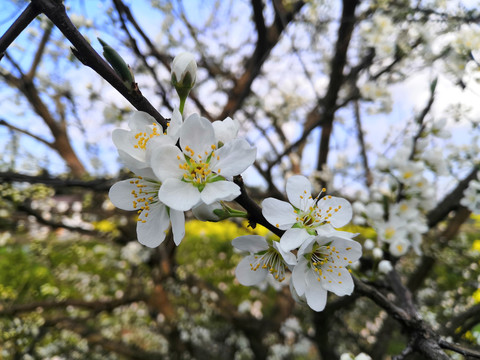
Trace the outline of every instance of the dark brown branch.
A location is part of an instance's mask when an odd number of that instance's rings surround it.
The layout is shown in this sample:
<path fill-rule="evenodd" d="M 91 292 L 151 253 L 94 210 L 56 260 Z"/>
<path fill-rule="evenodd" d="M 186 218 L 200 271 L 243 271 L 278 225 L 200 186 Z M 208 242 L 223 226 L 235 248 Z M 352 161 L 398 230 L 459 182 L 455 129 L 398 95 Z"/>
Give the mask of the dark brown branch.
<path fill-rule="evenodd" d="M 440 339 L 439 342 L 440 347 L 444 349 L 450 350 L 460 354 L 468 358 L 473 358 L 480 359 L 480 352 L 466 348 L 460 345 L 455 344 L 442 339 Z"/>
<path fill-rule="evenodd" d="M 246 191 L 246 189 L 241 176 L 234 176 L 234 182 L 241 188 L 241 195 L 234 200 L 240 205 L 248 212 L 249 216 L 249 225 L 253 228 L 255 228 L 256 224 L 260 224 L 268 229 L 280 237 L 283 235 L 284 231 L 277 228 L 268 222 L 263 215 L 261 207 L 250 198 Z"/>
<path fill-rule="evenodd" d="M 471 307 L 465 311 L 457 315 L 450 319 L 443 333 L 447 336 L 451 336 L 455 339 L 456 338 L 460 338 L 463 334 L 469 330 L 478 323 L 480 322 L 480 303 Z"/>
<path fill-rule="evenodd" d="M 362 282 L 354 277 L 355 287 L 355 291 L 369 298 L 386 311 L 391 316 L 399 322 L 405 329 L 409 336 L 409 342 L 415 351 L 423 355 L 425 359 L 434 360 L 446 360 L 450 359 L 442 350 L 439 344 L 439 336 L 432 331 L 422 320 L 391 302 L 388 298 L 375 288 Z"/>
<path fill-rule="evenodd" d="M 429 212 L 427 216 L 427 220 L 429 228 L 433 228 L 435 226 L 440 222 L 445 219 L 450 212 L 457 209 L 460 205 L 460 201 L 463 197 L 463 191 L 467 188 L 470 181 L 478 179 L 477 178 L 478 167 L 474 167 L 468 175 L 462 180 L 457 184 L 456 188 L 451 191 L 434 209 Z"/>
<path fill-rule="evenodd" d="M 62 3 L 54 0 L 32 0 L 32 3 L 46 15 L 59 29 L 70 42 L 76 47 L 72 50 L 77 58 L 85 65 L 91 68 L 95 71 L 125 97 L 137 110 L 146 112 L 155 118 L 165 130 L 167 126 L 167 121 L 151 104 L 141 93 L 139 90 L 129 90 L 112 68 L 92 47 L 73 24 L 66 13 L 65 8 Z"/>
<path fill-rule="evenodd" d="M 0 39 L 0 61 L 2 58 L 6 50 L 11 44 L 36 17 L 40 14 L 39 10 L 34 4 L 30 3 L 22 13 L 9 28 Z"/>
<path fill-rule="evenodd" d="M 68 179 L 64 179 L 47 175 L 38 175 L 34 176 L 12 172 L 0 172 L 0 180 L 7 183 L 14 182 L 24 182 L 32 184 L 43 184 L 57 188 L 55 189 L 77 187 L 102 192 L 107 191 L 114 183 L 121 179 L 114 179 L 108 178 L 102 179 L 88 180 Z"/>
<path fill-rule="evenodd" d="M 110 311 L 120 306 L 136 302 L 144 301 L 148 298 L 144 295 L 138 295 L 133 297 L 127 297 L 119 299 L 103 300 L 88 301 L 77 299 L 69 299 L 57 301 L 41 301 L 23 304 L 16 304 L 9 306 L 4 306 L 0 304 L 0 316 L 13 316 L 22 313 L 34 311 L 39 308 L 46 310 L 59 310 L 71 306 L 95 311 L 97 313 L 103 311 Z"/>
<path fill-rule="evenodd" d="M 263 13 L 264 4 L 262 0 L 251 0 L 252 7 L 253 11 L 253 18 L 255 25 L 257 33 L 257 48 L 263 48 L 266 44 L 267 40 L 266 35 L 267 37 L 267 30 Z"/>
<path fill-rule="evenodd" d="M 338 30 L 337 41 L 335 47 L 335 52 L 331 62 L 331 68 L 330 79 L 326 94 L 322 103 L 322 107 L 321 118 L 323 122 L 318 154 L 317 170 L 321 170 L 327 162 L 331 134 L 333 129 L 333 123 L 337 102 L 338 94 L 343 83 L 344 78 L 343 73 L 347 60 L 347 53 L 355 23 L 355 11 L 359 1 L 357 0 L 344 0 L 340 26 Z"/>

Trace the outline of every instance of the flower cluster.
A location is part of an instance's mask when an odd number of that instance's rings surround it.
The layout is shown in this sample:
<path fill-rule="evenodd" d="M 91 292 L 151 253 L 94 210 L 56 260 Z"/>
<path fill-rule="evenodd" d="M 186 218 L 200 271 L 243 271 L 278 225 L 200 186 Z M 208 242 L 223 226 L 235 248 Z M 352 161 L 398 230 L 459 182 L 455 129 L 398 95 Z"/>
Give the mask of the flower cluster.
<path fill-rule="evenodd" d="M 236 275 L 239 282 L 244 285 L 254 285 L 260 283 L 270 272 L 277 281 L 281 282 L 286 279 L 287 269 L 292 272 L 290 286 L 294 298 L 300 302 L 305 302 L 315 311 L 322 311 L 326 304 L 328 290 L 339 296 L 352 294 L 354 286 L 348 267 L 361 257 L 361 244 L 351 239 L 357 234 L 336 230 L 348 223 L 352 216 L 352 209 L 348 201 L 339 197 L 323 196 L 323 191 L 314 199 L 311 194 L 311 184 L 305 176 L 295 175 L 287 180 L 286 191 L 289 202 L 268 198 L 262 202 L 263 214 L 270 223 L 280 229 L 285 231 L 279 242 L 266 239 L 260 236 L 245 236 L 234 239 L 233 246 L 249 253 L 237 266 Z"/>
<path fill-rule="evenodd" d="M 138 212 L 137 234 L 139 242 L 149 247 L 156 247 L 162 243 L 171 224 L 175 244 L 179 245 L 185 234 L 185 219 L 184 212 L 199 207 L 208 206 L 221 201 L 230 201 L 240 195 L 240 187 L 231 181 L 232 177 L 241 173 L 255 161 L 256 151 L 246 140 L 237 138 L 238 124 L 230 118 L 220 121 L 211 122 L 197 114 L 190 115 L 184 121 L 180 111 L 176 108 L 165 132 L 150 115 L 142 112 L 135 112 L 130 118 L 128 123 L 130 130 L 120 129 L 114 130 L 112 137 L 122 161 L 136 176 L 117 183 L 110 189 L 109 195 L 112 202 L 117 208 Z M 189 56 L 181 53 L 181 61 L 174 62 L 172 73 L 176 80 L 188 78 L 194 81 L 195 75 L 196 66 L 190 65 Z"/>
<path fill-rule="evenodd" d="M 428 231 L 426 214 L 435 206 L 436 200 L 435 187 L 431 176 L 426 176 L 429 172 L 439 175 L 443 175 L 448 171 L 443 150 L 438 147 L 428 147 L 430 139 L 446 138 L 450 135 L 445 129 L 446 123 L 442 120 L 427 123 L 421 132 L 421 137 L 415 143 L 407 141 L 399 146 L 391 157 L 379 156 L 375 166 L 372 170 L 378 186 L 370 188 L 371 196 L 367 201 L 358 200 L 353 204 L 356 215 L 352 222 L 361 225 L 368 225 L 375 229 L 377 236 L 377 243 L 380 248 L 388 249 L 389 254 L 398 257 L 403 256 L 411 249 L 420 255 L 423 235 Z M 419 132 L 419 129 L 414 127 L 413 131 Z"/>
<path fill-rule="evenodd" d="M 184 118 L 183 111 L 186 97 L 196 81 L 196 65 L 191 54 L 182 54 L 174 60 L 172 67 L 172 81 L 180 97 L 180 107 L 174 111 L 165 132 L 151 116 L 142 112 L 135 112 L 128 121 L 129 130 L 116 128 L 112 135 L 114 143 L 123 162 L 136 176 L 112 185 L 109 194 L 112 203 L 120 209 L 136 211 L 138 215 L 137 235 L 140 243 L 150 247 L 157 247 L 164 241 L 167 231 L 171 227 L 175 244 L 179 245 L 185 234 L 185 211 L 191 211 L 201 221 L 216 221 L 235 216 L 246 217 L 246 213 L 229 208 L 222 202 L 235 200 L 240 194 L 240 187 L 231 180 L 252 165 L 256 157 L 256 150 L 245 139 L 237 138 L 239 123 L 229 118 L 213 123 L 196 113 Z M 362 250 L 360 244 L 352 239 L 355 234 L 338 230 L 352 219 L 352 207 L 346 199 L 330 196 L 324 196 L 325 188 L 314 199 L 311 194 L 313 186 L 305 176 L 296 175 L 290 177 L 286 184 L 287 202 L 272 198 L 265 199 L 262 204 L 264 218 L 284 233 L 279 242 L 256 235 L 241 236 L 233 240 L 234 247 L 249 254 L 236 267 L 236 277 L 242 285 L 257 285 L 270 273 L 276 281 L 282 282 L 289 276 L 292 295 L 298 302 L 306 302 L 315 311 L 324 310 L 328 290 L 339 296 L 351 294 L 354 286 L 348 267 L 360 258 Z"/>

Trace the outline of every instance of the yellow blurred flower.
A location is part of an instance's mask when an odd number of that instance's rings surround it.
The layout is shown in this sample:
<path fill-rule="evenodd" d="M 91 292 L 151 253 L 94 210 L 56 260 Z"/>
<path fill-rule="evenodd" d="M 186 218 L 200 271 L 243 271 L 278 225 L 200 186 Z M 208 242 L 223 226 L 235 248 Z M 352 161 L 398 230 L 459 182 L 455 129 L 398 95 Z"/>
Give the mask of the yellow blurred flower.
<path fill-rule="evenodd" d="M 480 252 L 480 239 L 478 239 L 474 241 L 472 245 L 472 250 L 475 251 Z"/>
<path fill-rule="evenodd" d="M 474 292 L 472 296 L 474 300 L 475 304 L 480 303 L 480 288 L 478 289 Z"/>

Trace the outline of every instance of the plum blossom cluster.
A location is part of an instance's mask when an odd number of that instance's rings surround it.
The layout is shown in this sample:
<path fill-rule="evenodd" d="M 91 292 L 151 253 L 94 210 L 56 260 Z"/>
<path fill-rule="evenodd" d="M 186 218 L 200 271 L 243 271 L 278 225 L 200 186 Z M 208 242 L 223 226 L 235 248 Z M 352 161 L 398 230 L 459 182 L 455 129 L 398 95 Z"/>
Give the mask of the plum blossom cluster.
<path fill-rule="evenodd" d="M 257 285 L 270 274 L 276 281 L 283 282 L 287 277 L 286 273 L 291 272 L 290 287 L 293 297 L 299 302 L 305 302 L 315 311 L 322 311 L 326 304 L 328 290 L 339 296 L 352 294 L 354 284 L 348 267 L 361 257 L 361 245 L 352 239 L 356 234 L 337 230 L 349 222 L 352 216 L 352 208 L 348 201 L 341 198 L 320 194 L 315 198 L 311 196 L 312 185 L 306 177 L 295 174 L 287 180 L 286 191 L 289 202 L 271 198 L 265 199 L 262 203 L 262 211 L 265 218 L 273 225 L 284 232 L 279 241 L 270 240 L 260 236 L 250 235 L 239 237 L 233 240 L 233 246 L 249 254 L 236 267 L 236 275 L 239 282 L 244 285 Z"/>
<path fill-rule="evenodd" d="M 140 112 L 135 113 L 129 120 L 130 130 L 115 129 L 112 136 L 120 157 L 125 164 L 136 176 L 116 183 L 110 190 L 109 195 L 113 204 L 120 209 L 137 211 L 138 215 L 137 236 L 140 243 L 150 247 L 156 247 L 162 243 L 171 224 L 174 241 L 178 246 L 184 236 L 185 211 L 204 206 L 208 206 L 220 201 L 231 201 L 240 195 L 240 187 L 228 179 L 241 173 L 255 161 L 256 150 L 244 139 L 236 138 L 238 127 L 232 119 L 228 118 L 223 121 L 217 121 L 213 123 L 197 114 L 192 114 L 183 121 L 179 110 L 174 110 L 168 129 L 164 133 L 154 119 L 147 114 Z"/>
<path fill-rule="evenodd" d="M 246 213 L 229 208 L 222 202 L 235 200 L 241 193 L 239 186 L 231 180 L 255 162 L 256 150 L 244 139 L 238 138 L 239 123 L 229 118 L 212 122 L 195 113 L 184 118 L 183 111 L 186 97 L 196 81 L 196 65 L 191 54 L 180 54 L 172 63 L 172 81 L 180 98 L 180 107 L 174 110 L 170 121 L 165 131 L 148 113 L 135 112 L 128 120 L 129 129 L 115 129 L 112 134 L 113 141 L 123 162 L 135 175 L 129 179 L 121 181 L 112 186 L 109 193 L 112 203 L 120 209 L 136 211 L 138 215 L 137 236 L 140 243 L 149 247 L 159 246 L 165 239 L 167 231 L 171 228 L 175 244 L 179 245 L 185 234 L 185 212 L 190 211 L 200 220 L 210 220 L 217 221 L 227 217 L 241 216 L 245 217 Z M 262 203 L 263 217 L 275 227 L 284 232 L 279 242 L 256 235 L 241 236 L 232 241 L 234 247 L 249 254 L 237 265 L 236 275 L 239 282 L 246 286 L 260 284 L 270 273 L 277 282 L 282 282 L 289 276 L 291 292 L 297 301 L 306 303 L 315 311 L 322 311 L 326 304 L 328 290 L 339 296 L 351 294 L 355 286 L 348 267 L 360 258 L 362 252 L 360 244 L 352 239 L 356 234 L 338 230 L 352 219 L 352 207 L 346 199 L 325 195 L 325 188 L 314 199 L 310 182 L 305 176 L 295 175 L 287 179 L 286 192 L 289 202 L 267 197 Z"/>

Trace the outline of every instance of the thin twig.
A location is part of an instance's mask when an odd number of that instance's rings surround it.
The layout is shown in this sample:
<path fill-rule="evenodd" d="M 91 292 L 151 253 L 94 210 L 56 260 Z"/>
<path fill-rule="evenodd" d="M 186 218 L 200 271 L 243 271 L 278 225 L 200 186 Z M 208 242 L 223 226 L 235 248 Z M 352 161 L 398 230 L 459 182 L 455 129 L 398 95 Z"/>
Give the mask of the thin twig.
<path fill-rule="evenodd" d="M 47 140 L 40 137 L 31 133 L 27 130 L 19 128 L 13 125 L 12 125 L 3 119 L 0 119 L 0 125 L 1 125 L 5 126 L 12 130 L 26 135 L 44 144 L 53 149 L 55 149 L 53 144 L 48 141 Z"/>
<path fill-rule="evenodd" d="M 354 113 L 355 121 L 357 129 L 357 136 L 360 147 L 360 152 L 364 168 L 365 174 L 365 183 L 368 189 L 371 185 L 373 180 L 372 176 L 368 162 L 368 159 L 366 151 L 366 147 L 364 137 L 364 133 L 362 128 L 360 111 L 359 104 L 358 100 L 354 100 Z"/>

